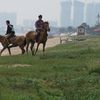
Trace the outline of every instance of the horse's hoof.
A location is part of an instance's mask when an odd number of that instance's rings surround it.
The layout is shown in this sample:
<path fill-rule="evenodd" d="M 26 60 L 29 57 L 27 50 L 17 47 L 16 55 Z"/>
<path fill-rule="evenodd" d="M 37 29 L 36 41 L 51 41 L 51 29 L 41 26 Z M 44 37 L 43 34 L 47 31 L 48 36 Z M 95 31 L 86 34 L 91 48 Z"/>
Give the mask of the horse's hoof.
<path fill-rule="evenodd" d="M 32 52 L 32 56 L 35 56 L 34 52 L 33 54 Z"/>

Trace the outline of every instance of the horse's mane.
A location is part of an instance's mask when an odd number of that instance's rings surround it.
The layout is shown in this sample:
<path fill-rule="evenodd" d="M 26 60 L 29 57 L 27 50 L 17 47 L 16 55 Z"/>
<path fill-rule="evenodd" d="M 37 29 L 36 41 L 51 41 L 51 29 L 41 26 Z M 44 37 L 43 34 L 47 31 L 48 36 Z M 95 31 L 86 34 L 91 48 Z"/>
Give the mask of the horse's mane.
<path fill-rule="evenodd" d="M 50 24 L 48 23 L 50 22 L 46 21 L 43 23 Z"/>

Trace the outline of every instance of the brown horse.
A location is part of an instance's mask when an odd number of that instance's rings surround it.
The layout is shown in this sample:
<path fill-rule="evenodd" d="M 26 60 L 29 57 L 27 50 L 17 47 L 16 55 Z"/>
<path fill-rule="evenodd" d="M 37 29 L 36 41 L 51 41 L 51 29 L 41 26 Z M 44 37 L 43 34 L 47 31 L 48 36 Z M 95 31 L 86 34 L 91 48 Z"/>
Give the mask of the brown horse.
<path fill-rule="evenodd" d="M 0 55 L 1 55 L 3 51 L 7 48 L 9 52 L 10 56 L 11 54 L 10 48 L 14 47 L 19 46 L 19 47 L 22 51 L 22 54 L 26 53 L 25 52 L 24 47 L 26 44 L 26 38 L 24 36 L 20 36 L 12 37 L 12 38 L 8 40 L 6 36 L 4 36 L 0 35 L 0 41 L 3 47 L 3 48 L 0 53 Z M 10 46 L 10 44 L 11 44 L 11 45 Z"/>
<path fill-rule="evenodd" d="M 36 54 L 36 53 L 38 50 L 38 48 L 41 42 L 43 45 L 43 53 L 45 51 L 45 47 L 47 39 L 47 32 L 50 31 L 49 23 L 48 22 L 44 22 L 43 29 L 40 33 L 40 35 L 38 39 L 36 50 L 35 52 L 34 52 L 33 48 L 36 41 L 36 32 L 35 31 L 31 31 L 27 33 L 26 34 L 26 51 L 28 55 L 28 48 L 30 43 L 31 43 L 30 50 L 31 48 L 32 55 Z"/>

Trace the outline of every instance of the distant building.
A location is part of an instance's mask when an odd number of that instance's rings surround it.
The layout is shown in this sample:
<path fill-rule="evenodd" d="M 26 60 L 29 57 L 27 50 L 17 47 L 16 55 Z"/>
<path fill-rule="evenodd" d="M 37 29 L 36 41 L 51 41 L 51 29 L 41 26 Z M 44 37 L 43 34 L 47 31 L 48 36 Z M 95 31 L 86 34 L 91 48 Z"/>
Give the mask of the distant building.
<path fill-rule="evenodd" d="M 73 0 L 73 4 L 71 0 L 65 0 L 67 1 L 62 1 L 61 4 L 61 16 L 60 14 L 61 18 L 61 26 L 64 27 L 72 26 L 72 24 L 75 28 L 76 27 L 80 25 L 85 21 L 88 25 L 93 26 L 98 24 L 98 20 L 97 17 L 99 13 L 100 15 L 100 3 L 98 2 L 89 2 L 86 4 L 85 4 L 82 2 L 77 0 Z M 74 19 L 71 19 L 72 18 Z"/>
<path fill-rule="evenodd" d="M 73 16 L 74 20 L 73 18 L 73 24 L 75 27 L 81 25 L 79 24 L 83 23 L 84 17 L 84 3 L 78 1 L 74 1 L 74 10 L 73 8 L 74 12 L 73 10 L 74 14 Z"/>
<path fill-rule="evenodd" d="M 88 3 L 86 11 L 86 20 L 87 24 L 92 25 L 94 25 L 96 21 L 95 17 L 96 18 L 95 16 L 98 14 L 95 15 L 95 13 L 94 4 L 92 3 Z"/>
<path fill-rule="evenodd" d="M 96 25 L 97 23 L 97 15 L 100 14 L 100 3 L 88 3 L 86 11 L 86 20 L 87 24 L 91 25 L 92 26 Z"/>
<path fill-rule="evenodd" d="M 74 1 L 73 5 L 72 4 L 71 0 L 66 0 L 68 1 L 63 1 L 61 4 L 61 26 L 63 27 L 67 27 L 72 25 L 72 22 L 74 27 L 75 25 L 75 27 L 81 25 L 79 24 L 83 23 L 84 17 L 84 3 L 78 1 Z M 72 21 L 71 16 L 72 18 L 71 14 L 72 16 L 72 6 L 73 6 L 73 23 Z"/>
<path fill-rule="evenodd" d="M 85 27 L 83 26 L 78 26 L 77 31 L 77 35 L 85 35 Z"/>
<path fill-rule="evenodd" d="M 100 35 L 100 25 L 96 25 L 90 28 L 91 29 L 91 33 L 89 34 L 96 35 Z"/>
<path fill-rule="evenodd" d="M 95 6 L 94 11 L 95 9 L 94 13 L 95 17 L 94 15 L 95 20 L 95 24 L 99 24 L 100 24 L 100 22 L 98 23 L 99 19 L 98 21 L 98 16 L 100 20 L 100 3 L 95 3 Z"/>
<path fill-rule="evenodd" d="M 61 18 L 61 27 L 67 27 L 71 25 L 71 0 L 69 1 L 65 1 L 61 2 L 61 16 L 60 14 Z"/>

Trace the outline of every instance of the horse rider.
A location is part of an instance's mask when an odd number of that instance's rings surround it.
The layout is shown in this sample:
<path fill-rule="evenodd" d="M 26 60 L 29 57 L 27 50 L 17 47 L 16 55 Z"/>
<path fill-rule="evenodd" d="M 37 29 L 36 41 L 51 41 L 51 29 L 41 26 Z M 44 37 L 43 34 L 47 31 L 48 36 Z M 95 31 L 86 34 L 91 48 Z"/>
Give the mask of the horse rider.
<path fill-rule="evenodd" d="M 37 35 L 36 33 L 36 42 L 38 42 L 38 39 L 40 35 L 40 33 L 43 29 L 44 20 L 43 22 L 42 17 L 42 15 L 40 15 L 39 14 L 38 19 L 35 23 L 36 31 Z"/>
<path fill-rule="evenodd" d="M 10 38 L 15 37 L 15 33 L 13 25 L 11 25 L 9 20 L 6 20 L 7 30 L 6 29 L 6 34 L 4 35 L 8 35 L 7 36 L 8 41 Z"/>

